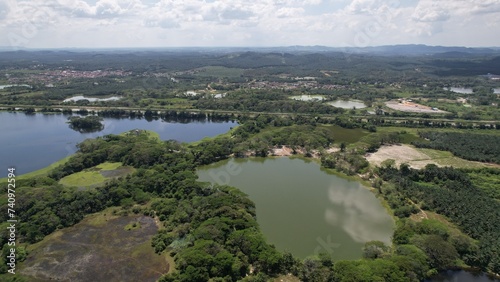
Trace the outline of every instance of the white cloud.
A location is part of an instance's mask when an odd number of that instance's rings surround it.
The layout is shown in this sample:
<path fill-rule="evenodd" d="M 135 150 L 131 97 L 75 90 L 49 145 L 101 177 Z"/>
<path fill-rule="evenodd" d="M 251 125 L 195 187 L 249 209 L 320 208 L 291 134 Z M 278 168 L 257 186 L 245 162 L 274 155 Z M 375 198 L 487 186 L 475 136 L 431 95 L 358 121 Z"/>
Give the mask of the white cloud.
<path fill-rule="evenodd" d="M 399 0 L 391 0 L 387 1 L 381 0 L 353 0 L 351 4 L 346 7 L 345 11 L 346 11 L 352 14 L 376 14 L 380 13 L 385 12 L 390 9 L 395 9 L 399 8 L 401 4 Z"/>
<path fill-rule="evenodd" d="M 0 20 L 2 20 L 6 18 L 10 11 L 10 7 L 7 2 L 0 2 Z"/>
<path fill-rule="evenodd" d="M 284 7 L 286 8 L 281 8 L 276 11 L 276 16 L 279 18 L 287 18 L 301 16 L 304 12 L 305 10 L 302 8 L 294 8 Z"/>
<path fill-rule="evenodd" d="M 147 7 L 139 0 L 99 0 L 93 5 L 91 5 L 87 2 L 83 0 L 57 0 L 56 2 L 52 1 L 51 6 L 55 11 L 60 11 L 62 15 L 66 15 L 72 17 L 108 18 L 117 18 L 123 16 L 129 16 L 135 14 L 138 10 Z"/>
<path fill-rule="evenodd" d="M 405 43 L 419 43 L 452 45 L 467 43 L 465 37 L 476 38 L 468 45 L 500 45 L 500 39 L 497 35 L 500 24 L 500 0 L 352 0 L 209 0 L 14 0 L 3 0 L 0 4 L 0 32 L 18 34 L 27 46 L 56 47 L 62 44 L 73 46 L 98 44 L 107 46 L 121 44 L 133 46 L 140 44 L 158 46 L 167 46 L 172 44 L 201 45 L 252 45 L 343 45 L 354 46 Z M 66 40 L 42 40 L 38 38 L 57 38 L 66 35 Z M 0 45 L 9 44 L 5 38 L 0 39 Z M 26 33 L 28 25 L 37 32 Z M 92 36 L 84 32 L 92 30 Z M 138 36 L 145 40 L 132 39 Z"/>
<path fill-rule="evenodd" d="M 450 18 L 449 9 L 441 6 L 439 2 L 431 1 L 433 2 L 427 1 L 421 1 L 419 5 L 416 8 L 412 16 L 413 20 L 421 22 L 429 22 L 444 21 Z"/>

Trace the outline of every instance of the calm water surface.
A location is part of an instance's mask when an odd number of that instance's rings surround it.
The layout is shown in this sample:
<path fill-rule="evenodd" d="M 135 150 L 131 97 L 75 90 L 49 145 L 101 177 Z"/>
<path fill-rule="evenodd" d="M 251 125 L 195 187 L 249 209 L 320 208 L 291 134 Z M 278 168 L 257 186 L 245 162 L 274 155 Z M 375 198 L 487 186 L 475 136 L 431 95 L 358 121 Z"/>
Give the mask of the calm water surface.
<path fill-rule="evenodd" d="M 424 282 L 499 282 L 500 280 L 492 278 L 483 273 L 474 273 L 461 270 L 450 270 L 441 273 L 437 276 Z"/>
<path fill-rule="evenodd" d="M 448 87 L 450 88 L 445 88 L 443 89 L 448 90 L 456 93 L 465 94 L 473 94 L 473 89 L 471 88 L 455 87 Z"/>
<path fill-rule="evenodd" d="M 237 123 L 230 122 L 206 122 L 195 121 L 188 123 L 165 122 L 158 120 L 149 122 L 144 119 L 124 119 L 104 118 L 104 130 L 96 133 L 81 133 L 70 129 L 66 121 L 69 116 L 58 114 L 47 115 L 41 114 L 28 115 L 21 113 L 0 112 L 0 176 L 4 177 L 1 172 L 6 171 L 8 167 L 14 166 L 19 174 L 26 173 L 40 169 L 76 152 L 76 145 L 86 139 L 109 134 L 117 134 L 134 129 L 141 129 L 152 130 L 160 134 L 162 140 L 174 139 L 183 142 L 189 142 L 196 141 L 208 136 L 215 136 L 226 132 Z"/>
<path fill-rule="evenodd" d="M 366 106 L 363 101 L 355 100 L 336 100 L 338 101 L 328 102 L 328 104 L 333 106 L 335 107 L 347 109 L 353 109 L 354 106 L 357 109 L 366 108 Z"/>
<path fill-rule="evenodd" d="M 88 100 L 89 102 L 104 101 L 114 101 L 119 100 L 123 97 L 117 97 L 115 96 L 107 98 L 94 98 L 82 96 L 73 96 L 75 97 L 68 98 L 62 101 L 64 102 L 68 102 L 72 101 L 76 102 L 82 100 Z"/>
<path fill-rule="evenodd" d="M 200 168 L 197 173 L 201 181 L 205 181 L 234 186 L 245 192 L 256 205 L 257 220 L 267 240 L 281 250 L 286 250 L 301 258 L 323 252 L 330 253 L 334 259 L 357 259 L 361 257 L 361 249 L 366 241 L 379 240 L 389 244 L 393 230 L 394 222 L 374 194 L 356 182 L 347 180 L 323 171 L 317 163 L 283 157 L 284 158 L 271 158 L 233 159 Z"/>
<path fill-rule="evenodd" d="M 299 95 L 297 96 L 291 96 L 290 98 L 295 100 L 306 101 L 312 101 L 316 100 L 320 101 L 324 99 L 324 96 L 320 95 Z"/>
<path fill-rule="evenodd" d="M 31 89 L 31 86 L 26 84 L 10 84 L 6 85 L 0 85 L 0 90 L 11 87 L 30 87 Z"/>

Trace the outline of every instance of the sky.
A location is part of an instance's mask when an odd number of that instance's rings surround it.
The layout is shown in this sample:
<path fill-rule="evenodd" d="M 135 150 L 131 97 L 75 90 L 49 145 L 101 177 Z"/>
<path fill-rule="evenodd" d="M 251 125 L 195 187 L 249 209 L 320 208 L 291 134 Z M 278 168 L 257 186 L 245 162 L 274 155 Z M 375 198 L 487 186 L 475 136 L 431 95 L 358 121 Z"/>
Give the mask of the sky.
<path fill-rule="evenodd" d="M 135 47 L 255 47 L 287 46 L 300 45 L 305 46 L 358 47 L 403 44 L 416 44 L 479 47 L 500 46 L 500 0 L 282 0 L 0 0 L 0 46 L 7 47 L 15 46 L 29 48 L 112 48 Z"/>

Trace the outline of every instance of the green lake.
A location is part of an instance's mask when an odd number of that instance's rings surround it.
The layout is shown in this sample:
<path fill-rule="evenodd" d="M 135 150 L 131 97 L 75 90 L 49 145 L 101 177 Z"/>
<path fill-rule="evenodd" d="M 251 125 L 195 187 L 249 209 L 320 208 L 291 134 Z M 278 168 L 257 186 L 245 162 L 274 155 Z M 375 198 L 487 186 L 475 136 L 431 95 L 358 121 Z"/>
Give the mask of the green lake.
<path fill-rule="evenodd" d="M 363 244 L 374 239 L 390 244 L 394 223 L 391 217 L 374 194 L 357 182 L 348 180 L 322 170 L 318 163 L 301 159 L 281 157 L 283 158 L 266 158 L 232 159 L 199 168 L 198 172 L 199 180 L 237 187 L 248 195 L 256 203 L 257 220 L 267 240 L 281 250 L 290 252 L 298 257 L 303 258 L 323 252 L 331 254 L 334 259 L 357 259 L 361 257 Z"/>

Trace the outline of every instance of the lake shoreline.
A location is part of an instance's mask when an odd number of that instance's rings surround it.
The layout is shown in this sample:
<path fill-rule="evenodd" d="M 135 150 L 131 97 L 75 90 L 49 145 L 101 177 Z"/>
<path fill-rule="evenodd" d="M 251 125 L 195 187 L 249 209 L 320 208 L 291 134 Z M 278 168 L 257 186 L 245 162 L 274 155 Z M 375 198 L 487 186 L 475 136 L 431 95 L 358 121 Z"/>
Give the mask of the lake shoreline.
<path fill-rule="evenodd" d="M 268 241 L 282 250 L 287 250 L 303 259 L 318 254 L 315 250 L 321 246 L 320 242 L 329 242 L 330 238 L 340 244 L 339 249 L 323 251 L 331 252 L 339 259 L 360 259 L 362 246 L 366 242 L 374 240 L 383 241 L 390 245 L 395 224 L 395 220 L 375 194 L 362 183 L 354 179 L 346 179 L 322 169 L 317 159 L 295 155 L 291 156 L 279 156 L 232 158 L 197 167 L 198 181 L 232 186 L 249 195 L 256 206 L 258 221 Z M 302 221 L 309 226 L 308 232 L 290 221 Z M 293 240 L 290 238 L 291 234 L 296 234 Z M 303 242 L 298 246 L 292 242 Z M 296 204 L 299 199 L 300 206 Z"/>

